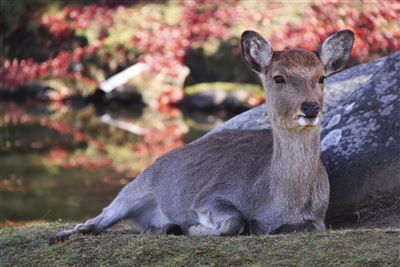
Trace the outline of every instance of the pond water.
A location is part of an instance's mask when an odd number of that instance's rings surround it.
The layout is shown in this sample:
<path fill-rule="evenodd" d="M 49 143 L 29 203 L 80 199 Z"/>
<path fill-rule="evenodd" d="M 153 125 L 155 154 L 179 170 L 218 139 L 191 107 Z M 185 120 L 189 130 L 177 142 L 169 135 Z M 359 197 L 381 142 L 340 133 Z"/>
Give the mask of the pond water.
<path fill-rule="evenodd" d="M 232 116 L 224 113 L 212 114 L 197 113 L 185 114 L 176 108 L 161 113 L 147 108 L 122 107 L 100 110 L 91 105 L 69 106 L 58 104 L 32 104 L 0 103 L 0 225 L 10 225 L 30 221 L 81 221 L 97 214 L 113 198 L 120 189 L 160 155 L 195 139 Z"/>

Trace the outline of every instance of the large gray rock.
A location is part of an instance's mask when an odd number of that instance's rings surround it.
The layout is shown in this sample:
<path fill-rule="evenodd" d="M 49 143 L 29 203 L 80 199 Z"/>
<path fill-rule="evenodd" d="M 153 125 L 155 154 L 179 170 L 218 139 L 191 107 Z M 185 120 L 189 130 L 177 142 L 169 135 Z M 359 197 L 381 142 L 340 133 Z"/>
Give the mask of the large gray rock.
<path fill-rule="evenodd" d="M 400 171 L 400 51 L 391 55 L 369 63 L 356 66 L 334 75 L 327 80 L 325 92 L 325 113 L 321 133 L 321 141 L 322 159 L 325 165 L 329 176 L 331 187 L 331 197 L 328 212 L 328 222 L 337 225 L 344 222 L 357 222 L 365 226 L 389 226 L 400 227 Z M 204 137 L 227 128 L 234 129 L 261 129 L 270 127 L 265 104 L 237 116 L 218 127 Z"/>

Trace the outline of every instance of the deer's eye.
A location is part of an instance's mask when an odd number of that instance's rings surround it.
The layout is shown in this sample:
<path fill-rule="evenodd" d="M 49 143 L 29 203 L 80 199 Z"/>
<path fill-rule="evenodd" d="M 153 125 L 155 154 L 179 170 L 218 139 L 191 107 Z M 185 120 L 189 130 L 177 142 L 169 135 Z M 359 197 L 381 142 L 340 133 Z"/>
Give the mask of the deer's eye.
<path fill-rule="evenodd" d="M 319 83 L 324 83 L 324 80 L 327 78 L 325 76 L 321 76 L 319 80 Z"/>
<path fill-rule="evenodd" d="M 285 83 L 285 81 L 284 77 L 283 77 L 279 75 L 275 76 L 273 78 L 275 82 L 276 83 L 278 84 Z"/>

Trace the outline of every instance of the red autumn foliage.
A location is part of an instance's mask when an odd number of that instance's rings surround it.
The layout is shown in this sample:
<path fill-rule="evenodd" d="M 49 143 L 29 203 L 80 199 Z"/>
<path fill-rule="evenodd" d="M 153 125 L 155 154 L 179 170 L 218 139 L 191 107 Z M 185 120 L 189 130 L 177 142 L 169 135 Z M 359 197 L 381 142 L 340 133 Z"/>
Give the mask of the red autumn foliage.
<path fill-rule="evenodd" d="M 331 0 L 313 5 L 303 13 L 301 22 L 295 25 L 291 23 L 286 24 L 281 31 L 277 31 L 272 35 L 271 40 L 276 48 L 280 49 L 284 49 L 292 47 L 300 47 L 311 50 L 316 50 L 319 44 L 330 35 L 337 31 L 344 29 L 351 29 L 355 34 L 355 41 L 352 54 L 359 62 L 363 62 L 375 57 L 399 50 L 400 48 L 400 28 L 395 26 L 389 27 L 388 23 L 395 22 L 400 17 L 400 2 L 384 1 L 369 3 L 365 2 L 357 3 L 345 3 L 335 0 Z"/>
<path fill-rule="evenodd" d="M 183 64 L 183 60 L 187 53 L 188 48 L 195 43 L 200 43 L 212 38 L 223 38 L 234 22 L 233 18 L 236 16 L 236 8 L 232 8 L 237 1 L 232 1 L 229 3 L 217 3 L 213 1 L 182 1 L 182 7 L 181 20 L 177 25 L 171 26 L 163 21 L 154 21 L 150 24 L 146 22 L 146 27 L 143 27 L 136 32 L 132 39 L 133 44 L 143 51 L 142 60 L 147 63 L 157 72 L 164 71 L 170 75 L 177 76 L 176 70 L 178 66 Z M 147 22 L 154 20 L 149 17 Z"/>
<path fill-rule="evenodd" d="M 67 38 L 69 38 L 73 35 L 75 31 L 79 29 L 83 30 L 88 28 L 91 23 L 96 23 L 102 33 L 107 33 L 107 28 L 111 26 L 113 22 L 113 14 L 116 10 L 114 8 L 110 8 L 100 5 L 91 4 L 84 6 L 66 6 L 61 13 L 51 16 L 43 16 L 39 18 L 39 25 L 42 26 L 47 27 L 53 38 L 53 41 L 61 42 Z"/>
<path fill-rule="evenodd" d="M 72 67 L 76 64 L 80 64 L 83 56 L 85 55 L 92 54 L 97 50 L 97 46 L 88 46 L 83 48 L 79 47 L 70 52 L 66 51 L 62 51 L 56 56 L 41 63 L 34 62 L 32 59 L 24 60 L 20 60 L 14 59 L 10 61 L 0 58 L 0 65 L 3 67 L 2 76 L 0 80 L 2 86 L 9 88 L 14 88 L 18 86 L 24 85 L 32 81 L 37 80 L 44 79 L 52 76 L 57 77 L 61 77 L 68 79 L 76 80 L 83 84 L 97 84 L 97 82 L 90 78 L 84 76 L 80 71 L 74 71 Z"/>
<path fill-rule="evenodd" d="M 131 43 L 122 45 L 126 47 L 133 47 L 141 52 L 136 60 L 148 63 L 155 72 L 161 72 L 175 77 L 190 47 L 194 45 L 201 45 L 211 38 L 222 39 L 232 34 L 231 30 L 239 20 L 245 26 L 258 25 L 262 27 L 267 27 L 273 16 L 272 10 L 283 5 L 278 3 L 270 3 L 259 9 L 249 8 L 237 1 L 221 2 L 203 0 L 199 1 L 185 1 L 181 2 L 179 23 L 171 25 L 162 18 L 149 16 L 138 27 L 131 39 Z M 0 81 L 3 87 L 12 88 L 37 80 L 53 77 L 62 77 L 66 79 L 76 80 L 80 84 L 96 84 L 95 78 L 90 76 L 77 66 L 86 64 L 83 57 L 87 54 L 99 59 L 111 54 L 97 53 L 104 47 L 108 34 L 108 29 L 114 22 L 113 18 L 119 7 L 117 2 L 109 5 L 107 1 L 99 5 L 65 6 L 62 11 L 52 16 L 41 16 L 38 21 L 40 26 L 46 28 L 52 36 L 52 42 L 59 45 L 61 50 L 54 56 L 41 63 L 35 62 L 31 59 L 21 60 L 0 58 L 0 62 L 2 69 Z M 356 40 L 353 51 L 353 55 L 360 63 L 375 57 L 389 53 L 400 49 L 400 28 L 396 25 L 400 12 L 400 3 L 396 1 L 365 2 L 342 2 L 335 0 L 314 3 L 300 15 L 300 21 L 296 24 L 289 23 L 279 27 L 269 36 L 276 48 L 281 49 L 289 47 L 301 47 L 309 49 L 316 49 L 319 43 L 333 32 L 345 28 L 352 29 L 356 35 Z M 92 25 L 98 26 L 98 32 L 95 43 L 82 47 L 74 47 L 70 50 L 62 50 L 62 43 L 76 35 L 78 30 L 84 30 Z M 177 98 L 172 95 L 166 100 L 169 93 L 166 87 L 166 92 L 160 98 L 162 105 L 175 103 Z M 182 92 L 182 88 L 173 89 Z"/>
<path fill-rule="evenodd" d="M 34 120 L 32 116 L 26 112 L 26 110 L 20 106 L 19 106 L 14 103 L 9 103 L 6 108 L 1 107 L 0 111 L 2 115 L 0 119 L 0 125 L 13 124 L 21 123 L 26 124 L 32 124 Z"/>

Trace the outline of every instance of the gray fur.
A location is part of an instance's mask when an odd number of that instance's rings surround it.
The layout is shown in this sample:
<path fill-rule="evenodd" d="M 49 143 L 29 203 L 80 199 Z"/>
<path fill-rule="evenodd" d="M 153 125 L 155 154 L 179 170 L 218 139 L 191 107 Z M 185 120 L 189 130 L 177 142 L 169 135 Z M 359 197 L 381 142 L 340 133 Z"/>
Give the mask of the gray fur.
<path fill-rule="evenodd" d="M 252 131 L 232 130 L 225 130 L 194 142 L 164 155 L 122 190 L 109 206 L 105 208 L 99 216 L 75 227 L 75 232 L 88 233 L 98 233 L 121 219 L 131 218 L 144 229 L 153 229 L 158 233 L 167 225 L 178 225 L 184 234 L 193 235 L 235 235 L 247 233 L 262 234 L 285 232 L 296 230 L 325 229 L 324 221 L 329 199 L 329 188 L 328 177 L 320 159 L 320 130 L 319 115 L 315 118 L 305 118 L 301 108 L 303 102 L 313 102 L 323 106 L 323 84 L 319 82 L 320 77 L 325 75 L 324 66 L 315 53 L 305 50 L 297 49 L 276 53 L 270 56 L 263 45 L 256 48 L 264 51 L 251 51 L 243 49 L 245 61 L 252 67 L 253 62 L 263 62 L 259 72 L 267 97 L 266 103 L 271 122 L 272 129 Z M 247 32 L 242 43 L 255 41 L 260 44 L 268 44 L 261 36 L 253 32 Z M 285 76 L 285 83 L 277 83 L 273 78 L 277 75 Z M 70 230 L 57 235 L 62 236 L 74 232 Z M 258 58 L 262 54 L 266 58 Z"/>
<path fill-rule="evenodd" d="M 253 31 L 245 31 L 242 35 L 241 40 L 242 54 L 248 65 L 253 71 L 260 73 L 265 73 L 266 70 L 270 62 L 273 55 L 271 44 L 259 34 Z"/>
<path fill-rule="evenodd" d="M 354 40 L 354 34 L 349 30 L 343 30 L 329 37 L 321 46 L 318 53 L 325 67 L 325 72 L 326 70 L 327 75 L 333 74 L 334 72 L 338 71 L 344 67 L 348 59 L 349 59 Z"/>

